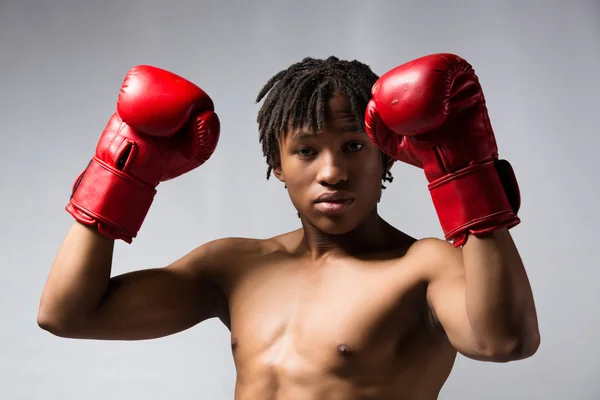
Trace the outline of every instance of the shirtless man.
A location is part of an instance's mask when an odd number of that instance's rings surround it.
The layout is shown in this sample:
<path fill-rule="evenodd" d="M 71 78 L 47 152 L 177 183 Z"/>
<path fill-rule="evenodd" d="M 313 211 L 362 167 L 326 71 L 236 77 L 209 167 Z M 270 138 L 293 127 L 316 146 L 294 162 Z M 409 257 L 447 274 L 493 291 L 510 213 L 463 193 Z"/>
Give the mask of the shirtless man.
<path fill-rule="evenodd" d="M 77 180 L 67 209 L 76 220 L 55 258 L 41 300 L 37 324 L 54 335 L 71 338 L 111 340 L 142 340 L 174 334 L 215 316 L 229 328 L 237 376 L 235 399 L 436 399 L 453 366 L 457 352 L 476 360 L 503 362 L 527 358 L 535 353 L 540 342 L 533 298 L 524 267 L 508 230 L 518 224 L 519 190 L 509 164 L 499 159 L 480 84 L 469 63 L 457 56 L 438 53 L 403 64 L 379 78 L 364 64 L 333 58 L 322 60 L 307 58 L 274 76 L 257 96 L 265 100 L 258 117 L 260 138 L 270 173 L 284 183 L 301 221 L 300 229 L 268 239 L 226 238 L 207 243 L 163 268 L 147 269 L 110 277 L 114 240 L 130 242 L 137 234 L 150 207 L 158 183 L 190 171 L 209 159 L 217 144 L 220 126 L 210 98 L 197 86 L 166 71 L 146 66 L 132 69 L 126 77 L 115 113 L 101 136 L 94 159 Z M 382 192 L 382 180 L 391 181 L 390 168 L 396 159 L 422 168 L 446 239 L 425 238 L 417 240 L 391 226 L 378 215 L 377 208 Z"/>

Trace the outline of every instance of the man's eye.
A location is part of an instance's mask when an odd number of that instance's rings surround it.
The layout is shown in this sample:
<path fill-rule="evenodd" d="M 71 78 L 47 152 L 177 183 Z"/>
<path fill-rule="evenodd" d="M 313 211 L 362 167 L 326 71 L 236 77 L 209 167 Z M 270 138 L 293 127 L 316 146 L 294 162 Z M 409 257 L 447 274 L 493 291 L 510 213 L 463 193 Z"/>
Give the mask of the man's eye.
<path fill-rule="evenodd" d="M 308 148 L 301 148 L 297 150 L 296 149 L 296 153 L 302 157 L 309 157 L 313 155 L 314 153 L 314 151 L 312 149 Z"/>
<path fill-rule="evenodd" d="M 346 145 L 346 147 L 347 149 L 352 152 L 360 151 L 364 146 L 364 144 L 360 142 L 351 142 Z"/>

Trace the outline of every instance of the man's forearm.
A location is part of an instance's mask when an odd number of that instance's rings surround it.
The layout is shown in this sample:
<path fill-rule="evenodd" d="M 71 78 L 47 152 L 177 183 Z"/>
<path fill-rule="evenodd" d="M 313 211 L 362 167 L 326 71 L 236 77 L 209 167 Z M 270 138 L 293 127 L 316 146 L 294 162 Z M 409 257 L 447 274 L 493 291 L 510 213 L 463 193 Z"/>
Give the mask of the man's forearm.
<path fill-rule="evenodd" d="M 463 248 L 463 255 L 466 277 L 466 300 L 467 311 L 474 335 L 484 351 L 492 353 L 528 355 L 537 348 L 539 340 L 536 312 L 530 284 L 518 251 L 507 229 L 500 229 L 487 236 L 479 237 L 471 235 Z"/>
<path fill-rule="evenodd" d="M 43 291 L 38 314 L 38 324 L 47 329 L 57 331 L 63 330 L 96 308 L 100 302 L 107 288 L 111 273 L 111 268 L 114 245 L 114 240 L 106 238 L 97 232 L 95 228 L 75 222 L 65 237 L 51 270 Z"/>

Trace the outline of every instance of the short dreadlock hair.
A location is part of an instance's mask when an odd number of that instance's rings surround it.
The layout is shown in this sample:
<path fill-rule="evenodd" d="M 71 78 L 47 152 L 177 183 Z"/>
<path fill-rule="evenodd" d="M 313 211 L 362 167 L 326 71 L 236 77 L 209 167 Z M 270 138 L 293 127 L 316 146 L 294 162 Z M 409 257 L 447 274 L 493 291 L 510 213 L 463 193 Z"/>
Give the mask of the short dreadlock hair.
<path fill-rule="evenodd" d="M 268 165 L 267 180 L 275 166 L 276 155 L 279 149 L 278 140 L 281 132 L 289 128 L 295 129 L 309 126 L 321 133 L 324 124 L 326 103 L 336 94 L 342 94 L 349 98 L 352 113 L 357 123 L 364 129 L 364 114 L 368 103 L 371 98 L 371 88 L 379 77 L 365 64 L 355 60 L 351 61 L 341 60 L 333 56 L 324 60 L 308 57 L 273 76 L 263 87 L 256 98 L 257 104 L 266 96 L 265 101 L 259 111 L 257 120 L 259 127 L 259 140 Z M 381 152 L 384 168 L 383 181 L 391 182 L 393 178 L 388 169 L 389 156 Z"/>

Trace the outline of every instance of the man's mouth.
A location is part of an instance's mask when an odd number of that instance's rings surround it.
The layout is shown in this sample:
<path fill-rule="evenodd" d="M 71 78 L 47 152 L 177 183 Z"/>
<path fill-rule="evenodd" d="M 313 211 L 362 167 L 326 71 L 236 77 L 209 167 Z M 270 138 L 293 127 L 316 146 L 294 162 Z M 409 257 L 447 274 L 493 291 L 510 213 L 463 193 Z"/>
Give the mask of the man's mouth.
<path fill-rule="evenodd" d="M 327 213 L 332 213 L 343 212 L 347 210 L 354 202 L 354 196 L 347 192 L 329 192 L 321 195 L 314 201 L 317 209 L 322 212 Z"/>
<path fill-rule="evenodd" d="M 340 191 L 336 192 L 329 192 L 321 194 L 315 201 L 315 203 L 326 202 L 346 202 L 354 199 L 354 196 L 347 192 Z"/>

